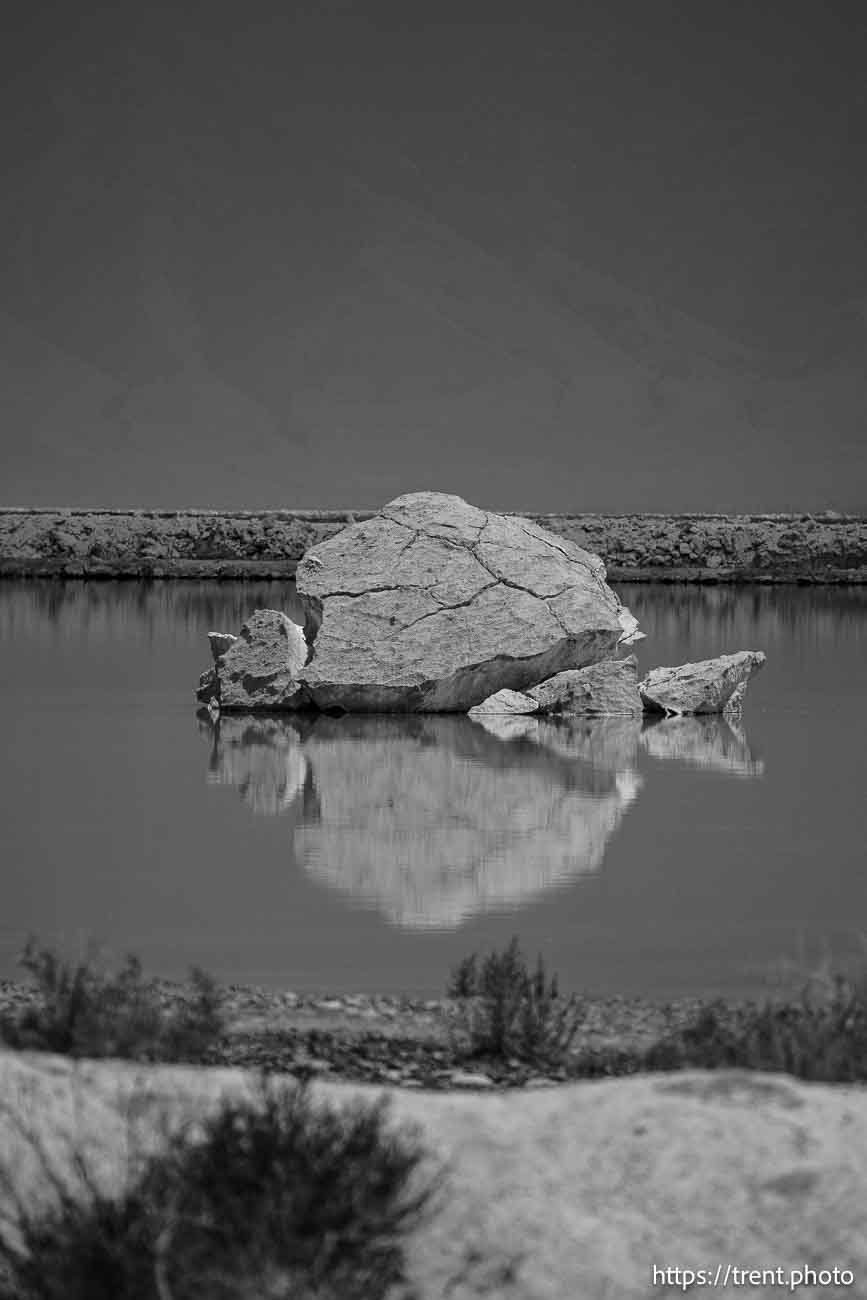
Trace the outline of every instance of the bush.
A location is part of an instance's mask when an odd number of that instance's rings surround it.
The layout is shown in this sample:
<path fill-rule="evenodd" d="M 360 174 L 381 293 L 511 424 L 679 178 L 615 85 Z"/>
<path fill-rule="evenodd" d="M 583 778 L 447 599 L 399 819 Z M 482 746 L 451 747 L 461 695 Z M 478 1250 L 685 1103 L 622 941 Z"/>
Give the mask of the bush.
<path fill-rule="evenodd" d="M 692 1021 L 644 1049 L 608 1047 L 584 1050 L 569 1061 L 569 1072 L 572 1077 L 620 1076 L 637 1072 L 729 1068 L 782 1072 L 804 1080 L 842 1083 L 867 1081 L 867 986 L 863 979 L 851 983 L 839 975 L 826 982 L 824 993 L 818 993 L 815 980 L 804 986 L 798 1001 L 774 1002 L 733 1008 L 720 1001 L 706 1005 Z"/>
<path fill-rule="evenodd" d="M 139 959 L 130 955 L 115 976 L 102 969 L 92 954 L 76 961 L 65 959 L 48 947 L 39 948 L 31 938 L 19 962 L 36 986 L 37 1003 L 17 1015 L 0 1017 L 0 1038 L 13 1048 L 50 1051 L 74 1056 L 127 1058 L 137 1060 L 197 1061 L 223 1032 L 219 990 L 211 977 L 196 967 L 190 971 L 194 997 L 174 1011 L 165 1008 L 155 981 L 144 979 Z"/>
<path fill-rule="evenodd" d="M 645 1069 L 708 1068 L 742 1068 L 785 1072 L 801 1079 L 830 1082 L 850 1082 L 867 1080 L 867 1008 L 863 988 L 838 976 L 833 979 L 825 996 L 817 997 L 812 986 L 806 986 L 798 1002 L 742 1008 L 734 1015 L 722 1004 L 711 1004 L 692 1024 L 654 1044 L 643 1056 Z"/>
<path fill-rule="evenodd" d="M 80 1157 L 75 1162 L 81 1177 L 81 1195 L 72 1195 L 54 1176 L 55 1206 L 34 1216 L 17 1203 L 12 1232 L 0 1238 L 0 1300 L 378 1300 L 404 1278 L 403 1235 L 423 1215 L 436 1181 L 419 1179 L 423 1151 L 408 1134 L 386 1130 L 384 1106 L 344 1108 L 314 1107 L 304 1086 L 277 1089 L 264 1083 L 259 1099 L 229 1102 L 193 1131 L 188 1128 L 169 1138 L 166 1151 L 146 1160 L 116 1200 L 99 1191 Z"/>
<path fill-rule="evenodd" d="M 538 957 L 535 972 L 529 968 L 514 936 L 506 950 L 489 954 L 480 966 L 475 954 L 461 962 L 452 972 L 446 992 L 462 1002 L 458 1020 L 458 1033 L 464 1055 L 504 1059 L 513 1058 L 550 1065 L 560 1063 L 567 1054 L 584 1018 L 584 1006 L 575 997 L 561 998 L 556 977 L 548 978 L 542 957 Z"/>
<path fill-rule="evenodd" d="M 720 1001 L 707 1004 L 692 1021 L 660 1038 L 648 1048 L 608 1045 L 569 1052 L 583 1019 L 583 1006 L 575 999 L 560 999 L 555 978 L 548 979 L 540 957 L 535 972 L 529 972 L 516 938 L 507 948 L 480 962 L 476 954 L 462 960 L 452 971 L 446 993 L 459 1001 L 456 1048 L 465 1056 L 501 1059 L 513 1058 L 541 1066 L 562 1065 L 571 1078 L 612 1077 L 644 1072 L 689 1069 L 735 1068 L 782 1072 L 806 1080 L 832 1082 L 867 1082 L 867 974 L 808 980 L 795 1000 L 734 1007 Z"/>

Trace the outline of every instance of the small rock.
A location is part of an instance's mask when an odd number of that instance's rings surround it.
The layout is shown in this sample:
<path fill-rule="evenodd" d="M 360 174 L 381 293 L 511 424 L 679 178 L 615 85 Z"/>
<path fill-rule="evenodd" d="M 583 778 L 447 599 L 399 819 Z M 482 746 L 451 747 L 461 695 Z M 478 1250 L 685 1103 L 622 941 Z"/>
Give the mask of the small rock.
<path fill-rule="evenodd" d="M 302 706 L 306 697 L 298 685 L 297 678 L 306 661 L 307 647 L 303 629 L 278 610 L 256 610 L 242 627 L 240 635 L 218 659 L 215 668 L 219 684 L 219 701 L 222 710 L 294 709 Z"/>
<path fill-rule="evenodd" d="M 458 1087 L 489 1088 L 494 1086 L 493 1080 L 486 1074 L 459 1070 L 452 1070 L 449 1076 L 451 1086 Z"/>
<path fill-rule="evenodd" d="M 638 688 L 638 660 L 632 655 L 618 660 L 609 660 L 582 668 L 559 673 L 529 690 L 527 694 L 537 705 L 539 712 L 576 715 L 619 716 L 638 716 L 643 710 Z M 530 712 L 526 709 L 512 712 Z"/>
<path fill-rule="evenodd" d="M 294 1067 L 321 1073 L 328 1073 L 331 1069 L 331 1063 L 327 1060 L 303 1054 L 299 1054 L 295 1059 L 293 1063 Z"/>
<path fill-rule="evenodd" d="M 539 712 L 539 703 L 528 694 L 507 689 L 502 689 L 469 710 L 470 716 L 495 714 L 504 715 L 524 715 Z"/>
<path fill-rule="evenodd" d="M 674 715 L 685 714 L 720 714 L 737 715 L 741 710 L 746 687 L 750 679 L 767 662 L 764 653 L 757 651 L 743 651 L 709 660 L 672 667 L 654 668 L 639 684 L 639 691 L 646 712 Z"/>
<path fill-rule="evenodd" d="M 624 605 L 621 610 L 619 617 L 622 630 L 622 634 L 618 642 L 619 647 L 628 646 L 646 638 L 646 634 L 638 629 L 638 621 Z"/>

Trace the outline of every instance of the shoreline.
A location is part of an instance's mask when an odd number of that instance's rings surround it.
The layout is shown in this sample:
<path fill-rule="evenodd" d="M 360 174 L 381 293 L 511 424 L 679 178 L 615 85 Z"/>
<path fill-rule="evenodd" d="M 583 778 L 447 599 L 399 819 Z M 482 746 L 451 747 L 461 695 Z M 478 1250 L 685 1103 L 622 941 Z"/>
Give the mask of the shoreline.
<path fill-rule="evenodd" d="M 347 526 L 373 516 L 375 511 L 270 510 L 249 511 L 66 509 L 0 507 L 0 577 L 255 579 L 291 579 L 303 552 Z M 867 517 L 826 511 L 817 513 L 761 514 L 542 514 L 527 511 L 524 516 L 603 558 L 611 582 L 867 584 Z"/>
<path fill-rule="evenodd" d="M 445 997 L 424 999 L 394 994 L 347 993 L 307 994 L 248 985 L 219 984 L 225 1027 L 220 1043 L 209 1051 L 203 1065 L 254 1068 L 306 1078 L 436 1090 L 460 1088 L 511 1089 L 563 1083 L 571 1077 L 567 1063 L 554 1069 L 520 1060 L 471 1059 L 459 1052 L 452 1037 L 459 1026 L 461 1001 Z M 692 996 L 667 1000 L 616 996 L 578 998 L 584 1014 L 582 1024 L 568 1055 L 572 1058 L 585 1051 L 640 1050 L 694 1022 L 698 1014 L 708 1006 L 723 1007 L 733 1016 L 752 1002 Z M 36 988 L 26 979 L 0 979 L 0 1014 L 16 1014 L 39 1003 Z M 164 1010 L 174 1010 L 195 996 L 190 982 L 157 978 L 152 981 Z"/>

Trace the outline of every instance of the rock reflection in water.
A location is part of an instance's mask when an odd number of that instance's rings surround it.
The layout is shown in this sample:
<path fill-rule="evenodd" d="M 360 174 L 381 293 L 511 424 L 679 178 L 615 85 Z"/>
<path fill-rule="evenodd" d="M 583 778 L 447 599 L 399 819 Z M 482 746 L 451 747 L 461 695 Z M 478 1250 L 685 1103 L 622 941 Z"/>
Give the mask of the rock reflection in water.
<path fill-rule="evenodd" d="M 256 814 L 277 815 L 289 810 L 304 792 L 309 769 L 297 732 L 280 719 L 272 717 L 226 715 L 213 724 L 203 709 L 200 715 L 200 729 L 211 739 L 211 754 L 207 778 L 209 783 L 237 786 L 243 800 Z"/>
<path fill-rule="evenodd" d="M 296 858 L 315 879 L 351 894 L 355 902 L 374 907 L 404 927 L 449 928 L 482 911 L 517 907 L 544 892 L 599 869 L 607 843 L 641 785 L 636 772 L 616 764 L 598 768 L 590 758 L 595 746 L 585 724 L 573 751 L 566 743 L 567 727 L 550 725 L 556 748 L 532 740 L 507 743 L 466 717 L 317 717 L 313 719 L 224 718 L 212 726 L 211 770 L 219 781 L 238 781 L 251 808 L 277 813 L 292 805 Z"/>
<path fill-rule="evenodd" d="M 503 742 L 528 741 L 567 760 L 581 760 L 596 770 L 626 773 L 636 766 L 643 721 L 639 718 L 598 718 L 492 714 L 475 716 L 479 725 Z"/>
<path fill-rule="evenodd" d="M 607 844 L 643 785 L 637 770 L 639 753 L 713 771 L 752 777 L 761 775 L 764 764 L 753 758 L 743 732 L 722 717 L 673 718 L 649 725 L 638 719 L 563 719 L 493 715 L 472 719 L 461 716 L 225 716 L 213 723 L 204 712 L 199 718 L 212 746 L 208 780 L 237 786 L 254 812 L 288 816 L 297 860 L 314 879 L 349 894 L 357 904 L 376 908 L 392 921 L 408 928 L 452 928 L 479 912 L 516 908 L 549 891 L 600 870 Z"/>
<path fill-rule="evenodd" d="M 741 725 L 722 716 L 670 717 L 648 725 L 641 733 L 641 744 L 651 756 L 658 759 L 679 761 L 693 767 L 707 769 L 743 777 L 758 777 L 764 774 L 764 762 L 753 756 Z"/>

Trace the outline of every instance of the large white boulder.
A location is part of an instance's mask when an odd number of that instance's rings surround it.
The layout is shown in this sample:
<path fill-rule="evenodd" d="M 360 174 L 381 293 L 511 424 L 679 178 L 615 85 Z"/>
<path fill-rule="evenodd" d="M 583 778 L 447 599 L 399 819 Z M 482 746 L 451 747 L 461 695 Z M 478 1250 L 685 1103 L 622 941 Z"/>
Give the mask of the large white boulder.
<path fill-rule="evenodd" d="M 639 691 L 646 711 L 672 715 L 685 714 L 738 714 L 741 710 L 743 699 L 749 679 L 765 664 L 766 656 L 761 651 L 741 651 L 713 659 L 679 666 L 654 668 L 639 684 Z"/>
<path fill-rule="evenodd" d="M 300 678 L 310 701 L 320 709 L 408 712 L 466 711 L 501 689 L 521 691 L 564 670 L 578 668 L 610 656 L 618 645 L 635 637 L 636 622 L 605 581 L 605 569 L 599 558 L 525 519 L 479 510 L 455 496 L 423 491 L 398 498 L 373 517 L 353 525 L 309 550 L 297 567 L 296 583 L 307 612 L 306 632 L 311 654 Z"/>

